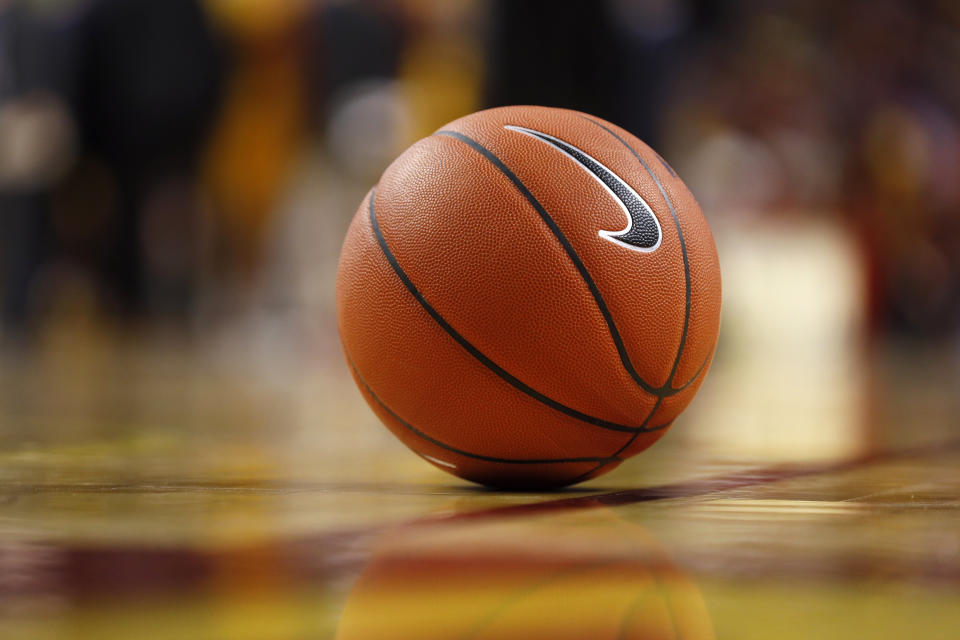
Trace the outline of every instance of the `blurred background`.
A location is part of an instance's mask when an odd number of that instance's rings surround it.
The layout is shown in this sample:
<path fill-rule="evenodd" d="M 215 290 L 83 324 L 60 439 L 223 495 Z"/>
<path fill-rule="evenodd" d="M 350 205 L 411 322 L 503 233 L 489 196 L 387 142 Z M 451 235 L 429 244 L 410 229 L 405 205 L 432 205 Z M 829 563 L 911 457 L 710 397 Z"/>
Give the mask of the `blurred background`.
<path fill-rule="evenodd" d="M 601 489 L 654 486 L 774 463 L 830 464 L 886 451 L 951 442 L 960 410 L 960 4 L 949 0 L 714 0 L 0 0 L 0 505 L 0 616 L 19 616 L 24 637 L 321 637 L 332 632 L 352 582 L 369 557 L 369 537 L 340 535 L 391 521 L 503 504 L 424 465 L 379 425 L 349 378 L 335 331 L 334 277 L 342 237 L 363 196 L 390 161 L 412 142 L 464 114 L 499 104 L 536 104 L 581 109 L 624 126 L 657 149 L 692 187 L 715 234 L 723 273 L 724 307 L 718 355 L 699 396 L 660 445 L 589 486 Z M 912 520 L 900 528 L 845 503 L 849 491 L 904 505 L 917 496 L 956 502 L 956 490 L 939 484 L 956 468 L 943 464 L 860 474 L 834 488 L 758 493 L 765 500 L 630 512 L 696 571 L 720 629 L 753 619 L 757 598 L 780 598 L 752 637 L 802 637 L 815 614 L 831 610 L 838 621 L 863 599 L 862 619 L 890 620 L 889 637 L 903 637 L 929 617 L 894 591 L 795 592 L 797 572 L 829 577 L 853 567 L 867 577 L 896 570 L 907 586 L 955 578 L 958 546 L 954 521 Z M 185 600 L 120 615 L 69 614 L 77 605 L 159 593 Z M 735 582 L 743 576 L 779 576 L 781 591 Z M 201 618 L 220 631 L 203 636 L 185 630 Z M 397 542 L 385 564 L 390 571 L 409 551 Z M 543 548 L 581 554 L 564 536 Z M 300 601 L 288 596 L 299 580 L 313 589 Z M 837 499 L 822 507 L 797 507 L 826 493 Z M 835 637 L 861 635 L 856 616 Z M 320 610 L 327 630 L 309 636 Z M 942 610 L 957 612 L 951 590 Z M 291 632 L 269 634 L 287 619 Z M 191 588 L 215 595 L 192 600 Z"/>
<path fill-rule="evenodd" d="M 398 152 L 451 119 L 482 108 L 507 104 L 539 104 L 580 109 L 619 123 L 652 145 L 679 168 L 721 236 L 729 225 L 774 232 L 797 225 L 829 242 L 846 242 L 861 288 L 844 292 L 864 321 L 864 338 L 908 337 L 925 343 L 955 337 L 960 326 L 960 131 L 960 11 L 953 2 L 855 2 L 631 0 L 579 3 L 470 1 L 62 0 L 4 0 L 0 5 L 0 189 L 2 328 L 5 343 L 33 346 L 57 326 L 84 323 L 123 331 L 166 327 L 197 339 L 266 314 L 275 322 L 291 324 L 307 344 L 328 339 L 332 276 L 340 239 L 358 198 Z M 817 269 L 817 255 L 799 255 L 791 270 Z"/>
<path fill-rule="evenodd" d="M 333 285 L 340 241 L 362 195 L 399 151 L 450 120 L 483 107 L 529 103 L 581 109 L 623 125 L 659 150 L 680 172 L 699 199 L 718 238 L 725 285 L 724 325 L 714 378 L 703 394 L 725 397 L 723 410 L 708 405 L 721 443 L 743 431 L 742 446 L 757 447 L 757 433 L 792 433 L 786 447 L 821 452 L 847 451 L 833 427 L 808 425 L 862 423 L 863 399 L 882 379 L 870 354 L 895 351 L 893 370 L 909 371 L 913 357 L 936 361 L 934 379 L 956 371 L 960 357 L 960 10 L 954 2 L 622 0 L 583 2 L 447 0 L 0 0 L 0 363 L 10 378 L 37 372 L 39 389 L 104 379 L 102 366 L 127 381 L 135 368 L 121 358 L 179 354 L 182 370 L 204 361 L 223 371 L 299 379 L 322 363 L 343 378 L 335 331 Z M 8 385 L 6 402 L 28 402 Z M 865 440 L 861 427 L 844 437 Z"/>
<path fill-rule="evenodd" d="M 334 318 L 334 277 L 340 241 L 361 197 L 403 148 L 456 117 L 489 106 L 529 103 L 581 109 L 620 124 L 650 143 L 676 167 L 700 200 L 718 240 L 724 275 L 724 324 L 714 374 L 695 407 L 710 414 L 710 425 L 687 435 L 690 440 L 763 455 L 843 455 L 876 441 L 886 409 L 874 407 L 902 382 L 926 389 L 952 384 L 960 363 L 960 13 L 954 2 L 867 2 L 636 0 L 585 2 L 445 0 L 0 0 L 0 370 L 11 445 L 23 443 L 15 416 L 42 414 L 50 392 L 77 389 L 70 414 L 78 417 L 121 405 L 118 423 L 147 403 L 127 388 L 142 379 L 149 398 L 158 379 L 174 382 L 182 399 L 198 380 L 217 398 L 217 374 L 285 389 L 300 383 L 309 402 L 332 401 L 318 414 L 307 405 L 297 416 L 305 430 L 326 423 L 330 411 L 357 405 L 339 355 Z M 337 443 L 347 429 L 317 428 Z"/>

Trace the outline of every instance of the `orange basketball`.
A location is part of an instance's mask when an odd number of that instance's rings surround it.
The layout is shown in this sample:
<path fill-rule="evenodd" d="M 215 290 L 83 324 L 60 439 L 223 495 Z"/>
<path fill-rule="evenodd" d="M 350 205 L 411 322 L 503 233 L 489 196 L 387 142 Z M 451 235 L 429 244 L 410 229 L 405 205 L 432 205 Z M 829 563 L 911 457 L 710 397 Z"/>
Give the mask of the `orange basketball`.
<path fill-rule="evenodd" d="M 497 487 L 547 487 L 571 484 L 605 473 L 655 442 L 691 400 L 708 370 L 717 340 L 721 299 L 720 270 L 712 234 L 692 194 L 663 158 L 637 138 L 608 122 L 575 111 L 518 105 L 482 111 L 454 121 L 409 148 L 387 170 L 362 203 L 348 231 L 340 258 L 337 287 L 338 321 L 343 348 L 358 386 L 377 415 L 407 446 L 439 468 L 475 482 Z"/>

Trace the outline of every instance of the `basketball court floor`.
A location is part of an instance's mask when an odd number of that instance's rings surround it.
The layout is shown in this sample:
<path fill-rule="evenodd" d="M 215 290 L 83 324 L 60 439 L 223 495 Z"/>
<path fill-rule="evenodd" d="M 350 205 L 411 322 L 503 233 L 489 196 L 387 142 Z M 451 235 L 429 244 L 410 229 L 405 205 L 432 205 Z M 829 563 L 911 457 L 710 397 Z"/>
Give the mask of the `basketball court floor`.
<path fill-rule="evenodd" d="M 5 639 L 88 638 L 356 639 L 511 638 L 960 638 L 960 398 L 954 354 L 885 347 L 859 359 L 844 374 L 798 375 L 783 394 L 770 385 L 748 390 L 758 374 L 739 358 L 720 354 L 708 385 L 666 439 L 612 473 L 573 489 L 552 493 L 503 493 L 479 489 L 436 470 L 402 447 L 374 418 L 349 379 L 335 344 L 317 345 L 309 366 L 269 360 L 196 355 L 200 347 L 163 339 L 146 341 L 98 337 L 58 344 L 56 334 L 34 357 L 5 359 L 0 381 L 4 410 L 0 529 L 0 637 Z"/>

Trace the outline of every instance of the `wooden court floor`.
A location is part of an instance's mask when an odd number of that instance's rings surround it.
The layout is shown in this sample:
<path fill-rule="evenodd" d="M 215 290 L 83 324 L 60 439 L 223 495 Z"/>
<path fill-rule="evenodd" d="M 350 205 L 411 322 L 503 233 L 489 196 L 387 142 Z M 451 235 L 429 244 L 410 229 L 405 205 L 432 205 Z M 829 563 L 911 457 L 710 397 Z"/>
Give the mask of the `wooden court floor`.
<path fill-rule="evenodd" d="M 196 354 L 197 348 L 163 344 L 105 345 L 94 340 L 0 361 L 0 639 L 386 639 L 909 638 L 960 639 L 960 388 L 954 354 L 890 349 L 864 359 L 848 377 L 815 381 L 793 393 L 755 387 L 755 376 L 720 358 L 701 397 L 660 444 L 608 475 L 564 493 L 499 493 L 481 490 L 435 470 L 395 442 L 362 404 L 333 345 L 319 346 L 307 366 L 293 354 L 258 360 Z"/>

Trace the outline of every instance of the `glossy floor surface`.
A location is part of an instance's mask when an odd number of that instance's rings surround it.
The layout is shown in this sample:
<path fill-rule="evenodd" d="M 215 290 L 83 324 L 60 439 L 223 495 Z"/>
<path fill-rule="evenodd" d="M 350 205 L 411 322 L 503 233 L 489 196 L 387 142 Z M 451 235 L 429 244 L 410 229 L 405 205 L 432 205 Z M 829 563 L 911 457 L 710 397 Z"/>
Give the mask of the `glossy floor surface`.
<path fill-rule="evenodd" d="M 399 445 L 373 417 L 349 380 L 334 344 L 319 344 L 309 356 L 279 354 L 253 365 L 225 349 L 197 356 L 198 346 L 93 340 L 47 345 L 32 355 L 7 357 L 0 372 L 0 452 L 0 638 L 14 639 L 385 639 L 936 638 L 960 638 L 960 387 L 955 354 L 937 349 L 926 355 L 891 347 L 853 358 L 848 370 L 821 370 L 809 377 L 801 364 L 785 389 L 753 384 L 762 373 L 723 351 L 701 395 L 660 444 L 605 477 L 559 493 L 498 493 L 478 489 L 434 469 Z"/>

